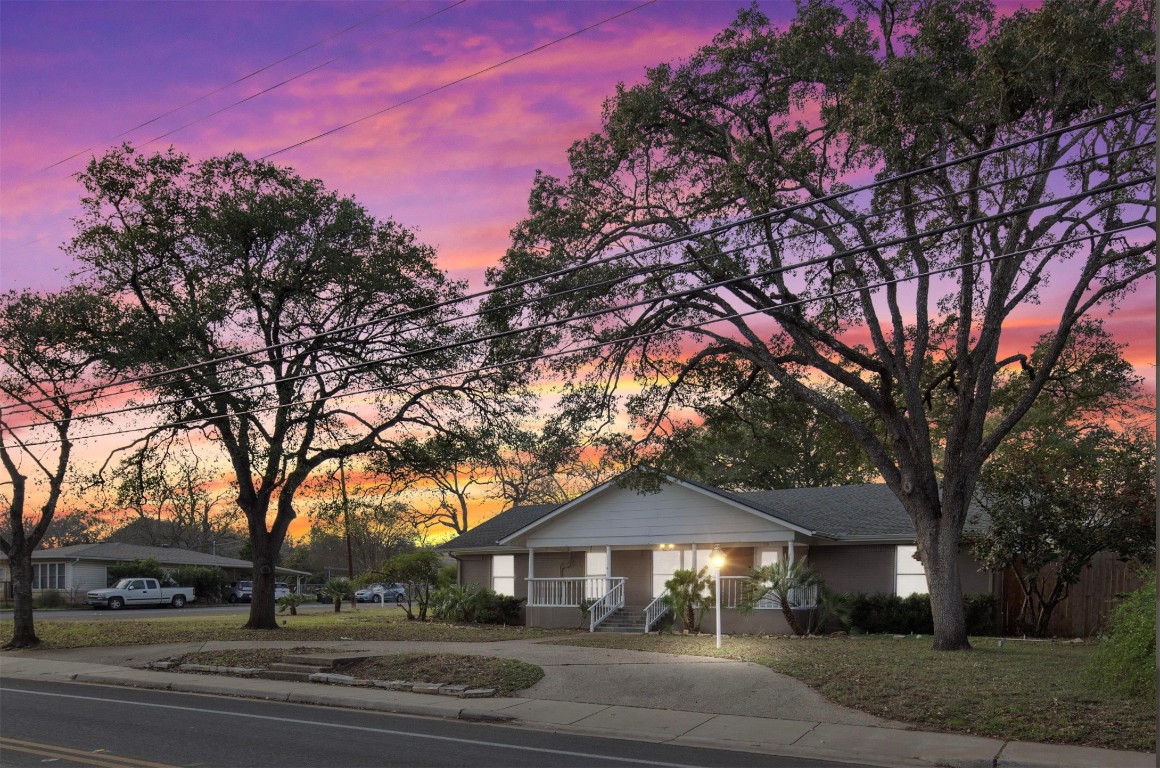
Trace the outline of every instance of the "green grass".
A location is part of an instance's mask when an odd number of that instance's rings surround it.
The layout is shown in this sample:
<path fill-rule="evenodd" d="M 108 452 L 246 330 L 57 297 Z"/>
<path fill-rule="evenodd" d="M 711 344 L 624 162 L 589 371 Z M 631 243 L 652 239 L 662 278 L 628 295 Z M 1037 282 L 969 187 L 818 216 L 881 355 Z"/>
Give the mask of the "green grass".
<path fill-rule="evenodd" d="M 457 654 L 431 654 L 406 653 L 385 655 L 336 664 L 336 670 L 360 679 L 393 680 L 466 685 L 473 688 L 495 688 L 500 695 L 507 695 L 534 685 L 545 675 L 541 667 L 516 660 Z M 327 653 L 332 649 L 301 647 L 290 649 L 236 649 L 191 653 L 181 656 L 177 662 L 253 668 L 266 668 L 291 654 Z"/>
<path fill-rule="evenodd" d="M 799 679 L 837 703 L 892 720 L 910 723 L 925 729 L 1009 739 L 1145 751 L 1155 751 L 1156 702 L 1150 697 L 1140 698 L 1098 690 L 1090 686 L 1082 672 L 1095 647 L 1090 644 L 1006 641 L 1001 649 L 994 638 L 973 638 L 974 649 L 968 652 L 943 653 L 930 650 L 930 638 L 897 640 L 881 636 L 809 639 L 728 637 L 719 651 L 713 637 L 669 635 L 596 635 L 555 642 L 560 644 L 722 657 L 754 662 Z"/>
<path fill-rule="evenodd" d="M 245 616 L 212 616 L 133 620 L 41 621 L 36 623 L 36 631 L 43 649 L 162 644 L 216 640 L 227 641 L 284 641 L 299 642 L 348 640 L 397 640 L 481 642 L 542 637 L 562 634 L 560 630 L 536 629 L 490 625 L 461 625 L 438 622 L 408 622 L 402 613 L 393 612 L 331 613 L 290 616 L 279 614 L 280 627 L 276 630 L 253 630 L 244 628 Z M 12 636 L 12 621 L 0 621 L 0 646 Z"/>

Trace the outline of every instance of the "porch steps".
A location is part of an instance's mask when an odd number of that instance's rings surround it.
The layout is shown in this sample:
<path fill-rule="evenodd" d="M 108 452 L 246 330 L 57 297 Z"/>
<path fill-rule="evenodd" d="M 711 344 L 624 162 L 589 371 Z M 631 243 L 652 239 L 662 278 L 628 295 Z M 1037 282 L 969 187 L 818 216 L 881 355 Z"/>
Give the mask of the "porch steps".
<path fill-rule="evenodd" d="M 595 632 L 614 633 L 644 633 L 645 629 L 644 607 L 631 607 L 627 606 L 618 609 L 600 624 L 596 627 Z"/>
<path fill-rule="evenodd" d="M 269 668 L 260 672 L 258 678 L 306 682 L 313 674 L 334 672 L 335 663 L 340 660 L 359 660 L 368 657 L 364 654 L 350 654 L 312 655 L 301 654 L 284 656 L 282 662 L 272 663 Z"/>

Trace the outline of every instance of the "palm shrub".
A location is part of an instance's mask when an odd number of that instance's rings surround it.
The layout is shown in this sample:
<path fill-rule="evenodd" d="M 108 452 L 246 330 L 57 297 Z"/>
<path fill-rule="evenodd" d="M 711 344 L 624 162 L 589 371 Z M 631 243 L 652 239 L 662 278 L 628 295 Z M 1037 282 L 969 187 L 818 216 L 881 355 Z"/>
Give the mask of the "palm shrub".
<path fill-rule="evenodd" d="M 693 633 L 700 633 L 705 609 L 714 605 L 713 584 L 712 580 L 708 575 L 708 568 L 704 567 L 696 572 L 690 569 L 679 569 L 674 572 L 672 578 L 665 582 L 666 592 L 664 599 L 665 604 L 682 622 L 684 629 Z"/>
<path fill-rule="evenodd" d="M 334 606 L 334 612 L 340 612 L 342 602 L 349 597 L 353 597 L 354 589 L 354 585 L 352 581 L 345 577 L 337 577 L 331 579 L 324 584 L 320 591 L 325 596 L 331 598 Z"/>
<path fill-rule="evenodd" d="M 826 630 L 827 625 L 835 624 L 845 629 L 851 627 L 855 596 L 848 592 L 837 592 L 827 589 L 823 584 L 819 589 L 817 605 L 810 622 L 810 632 Z"/>
<path fill-rule="evenodd" d="M 480 589 L 476 584 L 457 585 L 451 584 L 439 588 L 431 595 L 431 609 L 435 618 L 443 621 L 462 622 L 470 622 L 474 620 Z"/>
<path fill-rule="evenodd" d="M 803 635 L 804 631 L 791 609 L 798 606 L 792 591 L 822 586 L 821 576 L 807 564 L 807 558 L 803 557 L 792 562 L 787 559 L 780 560 L 776 563 L 752 570 L 749 574 L 741 605 L 741 610 L 752 610 L 765 595 L 772 595 L 778 599 L 785 620 L 794 635 Z"/>
<path fill-rule="evenodd" d="M 1128 595 L 1113 611 L 1106 631 L 1094 653 L 1087 670 L 1089 676 L 1097 686 L 1136 696 L 1150 696 L 1155 689 L 1156 681 L 1156 612 L 1157 590 L 1155 573 L 1144 571 L 1144 585 Z"/>
<path fill-rule="evenodd" d="M 276 601 L 278 613 L 284 612 L 289 610 L 290 615 L 297 615 L 297 607 L 305 602 L 307 598 L 300 594 L 292 592 L 277 599 Z"/>

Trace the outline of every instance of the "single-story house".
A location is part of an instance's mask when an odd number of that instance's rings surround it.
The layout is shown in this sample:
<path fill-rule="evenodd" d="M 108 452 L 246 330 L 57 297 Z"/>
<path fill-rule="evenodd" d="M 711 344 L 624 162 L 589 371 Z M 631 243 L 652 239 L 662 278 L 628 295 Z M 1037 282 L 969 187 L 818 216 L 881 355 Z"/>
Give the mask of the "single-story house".
<path fill-rule="evenodd" d="M 524 616 L 529 627 L 576 627 L 580 622 L 579 603 L 596 599 L 588 617 L 593 630 L 604 622 L 650 629 L 665 611 L 660 599 L 675 569 L 702 569 L 716 547 L 726 555 L 721 571 L 722 632 L 788 632 L 777 599 L 764 598 L 753 611 L 739 611 L 747 574 L 755 567 L 805 557 L 832 591 L 859 593 L 892 593 L 904 596 L 927 591 L 925 575 L 915 556 L 915 530 L 899 499 L 883 484 L 749 492 L 733 492 L 661 473 L 659 489 L 641 492 L 617 478 L 561 505 L 516 506 L 438 547 L 459 561 L 459 583 L 491 586 L 497 592 L 527 599 Z M 997 593 L 1002 581 L 963 551 L 958 565 L 965 594 Z M 807 609 L 816 605 L 816 590 L 802 591 L 793 603 Z M 712 612 L 706 613 L 702 629 L 716 631 Z"/>
<path fill-rule="evenodd" d="M 250 561 L 178 548 L 148 546 L 113 542 L 74 545 L 52 549 L 40 549 L 33 552 L 33 593 L 59 591 L 71 596 L 78 595 L 82 597 L 87 590 L 105 588 L 111 584 L 108 568 L 115 563 L 154 558 L 164 569 L 174 569 L 185 566 L 207 566 L 222 568 L 231 580 L 252 578 L 253 565 Z M 277 567 L 276 574 L 294 579 L 298 582 L 310 572 Z M 0 582 L 11 583 L 11 578 L 7 558 L 0 554 Z"/>

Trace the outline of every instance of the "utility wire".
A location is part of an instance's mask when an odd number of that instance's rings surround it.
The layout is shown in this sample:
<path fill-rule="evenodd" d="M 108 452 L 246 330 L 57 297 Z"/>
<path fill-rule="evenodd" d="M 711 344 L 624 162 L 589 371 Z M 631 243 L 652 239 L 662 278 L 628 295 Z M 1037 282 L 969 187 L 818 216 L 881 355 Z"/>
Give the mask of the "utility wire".
<path fill-rule="evenodd" d="M 879 248 L 886 248 L 919 238 L 939 235 L 978 224 L 1027 213 L 1031 210 L 1080 199 L 1098 192 L 1115 191 L 1103 187 L 1068 198 L 1055 199 L 981 219 L 976 219 L 869 246 L 864 246 L 694 288 L 649 298 L 630 303 L 518 329 L 520 333 L 543 330 L 640 306 L 660 300 L 678 298 L 759 277 L 768 277 L 857 255 Z M 750 250 L 757 246 L 747 244 L 694 259 L 656 266 L 647 265 L 609 279 L 477 311 L 447 320 L 400 331 L 434 330 L 451 323 L 564 297 L 575 293 L 623 284 L 629 278 L 663 272 Z M 300 374 L 199 394 L 199 398 L 244 392 L 284 383 L 290 383 L 322 375 L 333 375 L 400 361 L 427 354 L 446 351 L 477 343 L 502 339 L 513 332 L 507 331 L 408 352 L 388 357 L 362 361 L 326 370 Z M 185 402 L 187 398 L 176 398 L 72 417 L 73 422 L 106 417 Z M 772 242 L 782 242 L 791 237 L 812 236 L 836 227 L 849 225 L 868 217 L 865 216 L 777 238 Z M 1001 182 L 992 183 L 941 195 L 941 199 L 966 194 Z M 933 200 L 925 200 L 899 207 L 895 211 L 911 206 L 929 204 Z M 40 421 L 36 426 L 61 423 L 64 419 Z M 892 210 L 875 212 L 875 216 L 888 215 Z M 1137 179 L 1122 184 L 1131 186 L 1142 181 Z M 1072 163 L 1092 161 L 1100 158 L 1086 158 Z M 1028 177 L 1044 173 L 1040 171 L 1022 175 Z M 1061 170 L 1065 166 L 1058 166 L 1049 170 Z M 122 390 L 117 395 L 129 394 Z M 29 411 L 13 411 L 17 414 Z M 765 247 L 772 243 L 761 243 Z"/>
<path fill-rule="evenodd" d="M 1112 236 L 1151 225 L 1147 223 L 1139 223 L 1107 231 L 1078 236 L 1069 240 L 1036 246 L 1018 251 L 945 266 L 809 297 L 784 302 L 776 306 L 716 316 L 699 321 L 612 339 L 578 347 L 544 353 L 525 358 L 494 363 L 467 370 L 448 372 L 396 384 L 395 388 L 417 384 L 425 384 L 446 379 L 535 362 L 560 356 L 573 355 L 631 341 L 638 341 L 668 334 L 697 330 L 720 322 L 776 312 L 786 309 L 907 282 L 920 278 L 955 272 L 970 267 L 994 263 L 1063 245 Z M 365 389 L 211 416 L 204 416 L 143 427 L 118 429 L 106 432 L 75 436 L 70 440 L 81 440 L 198 425 L 211 426 L 217 421 L 307 405 L 330 400 L 342 400 L 383 391 L 388 387 L 370 387 Z M 27 447 L 56 444 L 53 440 L 23 443 Z M 13 427 L 0 425 L 4 429 L 13 434 Z M 526 329 L 519 329 L 507 333 L 512 334 L 522 332 Z"/>
<path fill-rule="evenodd" d="M 296 51 L 197 97 L 128 129 L 99 143 L 106 144 L 187 108 L 240 83 L 357 28 L 384 15 L 405 2 L 405 0 L 399 0 L 381 11 L 368 17 Z M 99 144 L 95 144 L 43 168 L 41 172 L 49 170 L 95 149 Z"/>
<path fill-rule="evenodd" d="M 442 14 L 463 4 L 468 0 L 459 0 L 452 4 L 403 26 L 396 28 L 388 33 L 356 47 L 293 76 L 260 90 L 253 94 L 163 133 L 143 143 L 143 147 L 166 138 L 203 121 L 209 119 L 275 90 L 285 85 L 322 69 L 337 61 Z"/>
<path fill-rule="evenodd" d="M 544 50 L 550 47 L 654 4 L 658 0 L 649 0 L 639 5 L 557 38 L 492 65 L 446 83 L 377 111 L 264 155 L 260 159 L 265 160 L 313 142 L 423 98 L 507 65 L 513 62 Z"/>
<path fill-rule="evenodd" d="M 752 215 L 728 223 L 632 249 L 598 259 L 488 288 L 453 299 L 437 302 L 373 321 L 358 323 L 249 350 L 125 379 L 113 384 L 76 390 L 69 394 L 76 395 L 110 387 L 149 381 L 164 376 L 178 374 L 201 367 L 237 360 L 290 345 L 306 343 L 339 333 L 359 330 L 374 324 L 408 317 L 485 297 L 491 294 L 522 287 L 548 279 L 562 277 L 587 269 L 654 250 L 718 234 L 749 224 L 791 214 L 811 206 L 828 203 L 841 198 L 870 191 L 889 184 L 907 180 L 923 174 L 946 169 L 1067 133 L 1092 127 L 1101 123 L 1152 109 L 1155 103 L 1145 102 L 1115 112 L 951 159 L 934 165 L 912 170 L 774 210 Z M 1056 166 L 1043 172 L 1051 172 L 1063 166 Z"/>

